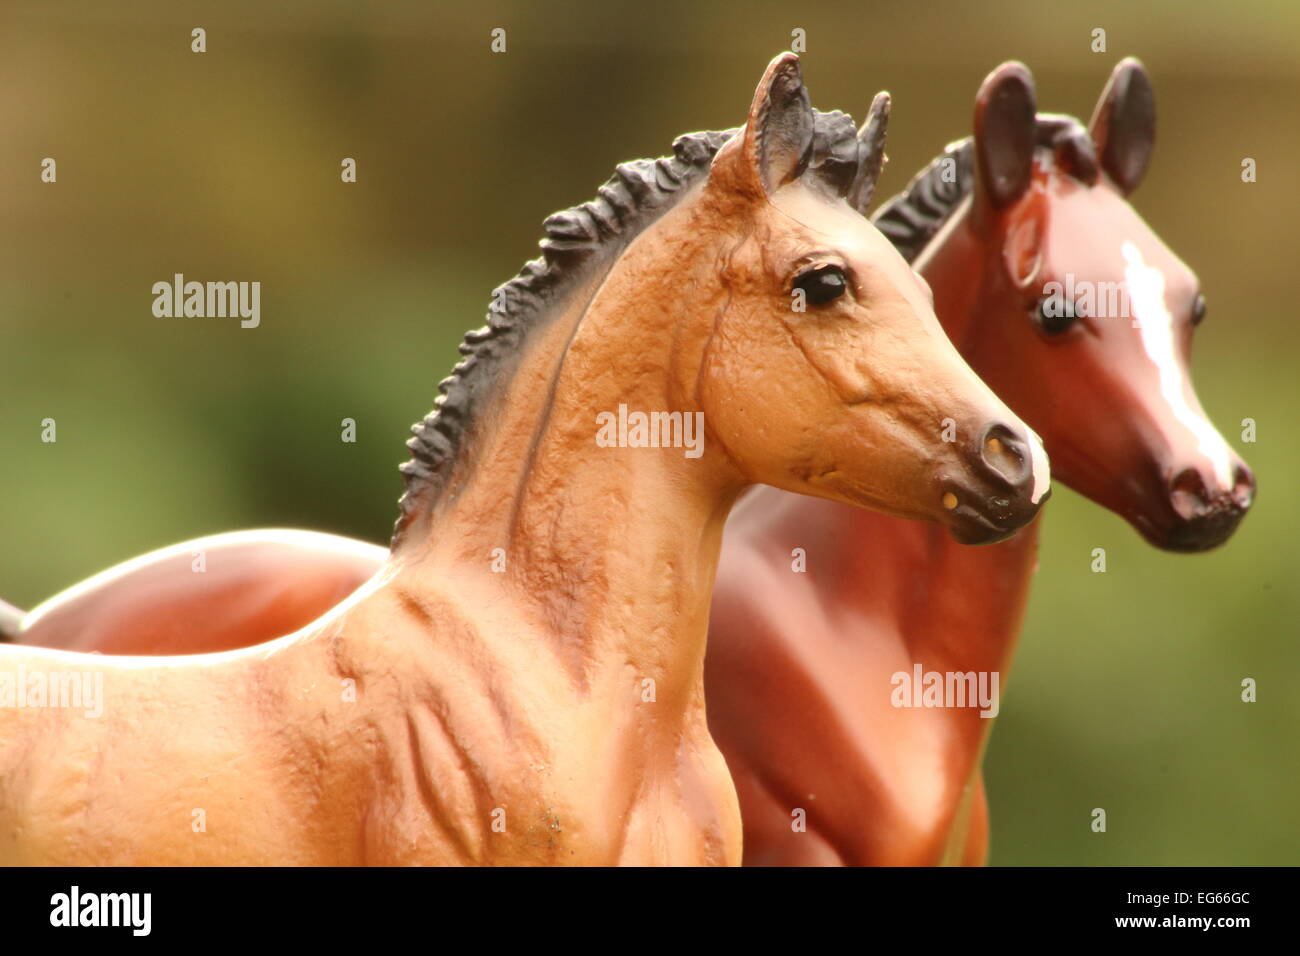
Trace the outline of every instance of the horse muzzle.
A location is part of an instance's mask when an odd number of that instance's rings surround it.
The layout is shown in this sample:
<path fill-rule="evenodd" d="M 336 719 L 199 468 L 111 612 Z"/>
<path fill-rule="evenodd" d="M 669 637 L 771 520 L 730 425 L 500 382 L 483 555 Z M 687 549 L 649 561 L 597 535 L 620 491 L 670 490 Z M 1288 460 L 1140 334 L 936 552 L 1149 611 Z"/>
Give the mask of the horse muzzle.
<path fill-rule="evenodd" d="M 1232 488 L 1224 488 L 1197 468 L 1186 468 L 1176 474 L 1165 489 L 1167 502 L 1162 520 L 1156 522 L 1137 520 L 1132 522 L 1149 542 L 1161 549 L 1176 552 L 1193 553 L 1212 549 L 1224 543 L 1230 538 L 1253 503 L 1256 491 L 1255 475 L 1239 460 L 1234 463 Z"/>
<path fill-rule="evenodd" d="M 968 451 L 969 466 L 960 478 L 944 480 L 941 502 L 944 510 L 944 521 L 956 541 L 965 544 L 991 544 L 1005 539 L 1032 521 L 1050 494 L 1049 467 L 1039 439 L 1026 429 L 1014 429 L 999 422 L 984 429 L 976 446 Z"/>

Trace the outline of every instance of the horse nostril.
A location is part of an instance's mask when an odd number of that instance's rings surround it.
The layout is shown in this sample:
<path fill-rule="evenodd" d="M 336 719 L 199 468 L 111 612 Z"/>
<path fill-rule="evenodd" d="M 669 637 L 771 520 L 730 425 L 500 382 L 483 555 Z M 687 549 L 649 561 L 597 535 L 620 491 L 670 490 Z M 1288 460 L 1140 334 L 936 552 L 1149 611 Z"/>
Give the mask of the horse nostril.
<path fill-rule="evenodd" d="M 1242 510 L 1248 509 L 1252 504 L 1255 491 L 1255 479 L 1250 469 L 1245 464 L 1238 464 L 1234 473 L 1234 486 L 1232 492 L 1233 502 Z"/>
<path fill-rule="evenodd" d="M 1204 513 L 1211 504 L 1210 498 L 1203 478 L 1198 469 L 1186 468 L 1175 476 L 1170 485 L 1170 502 L 1175 512 L 1183 519 L 1188 521 L 1193 520 Z"/>
<path fill-rule="evenodd" d="M 1238 463 L 1232 471 L 1232 488 L 1227 487 L 1209 472 L 1191 466 L 1179 471 L 1168 484 L 1169 503 L 1177 518 L 1157 543 L 1168 550 L 1188 552 L 1203 551 L 1220 545 L 1232 535 L 1249 508 L 1254 490 L 1254 479 L 1248 468 Z"/>
<path fill-rule="evenodd" d="M 1030 470 L 1030 462 L 1023 441 L 1004 425 L 998 424 L 990 427 L 984 434 L 980 447 L 980 458 L 989 468 L 1012 484 L 1016 486 L 1026 479 Z"/>

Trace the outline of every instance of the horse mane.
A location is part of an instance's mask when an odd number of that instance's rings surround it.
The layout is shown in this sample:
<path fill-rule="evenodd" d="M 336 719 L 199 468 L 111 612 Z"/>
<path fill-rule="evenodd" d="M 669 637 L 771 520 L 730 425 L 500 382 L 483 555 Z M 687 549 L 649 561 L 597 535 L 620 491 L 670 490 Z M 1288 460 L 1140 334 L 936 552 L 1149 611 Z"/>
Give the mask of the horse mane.
<path fill-rule="evenodd" d="M 436 499 L 445 489 L 476 415 L 503 370 L 512 368 L 528 335 L 557 311 L 553 306 L 579 285 L 595 266 L 607 261 L 676 204 L 689 188 L 705 177 L 715 154 L 740 128 L 684 134 L 674 141 L 672 156 L 621 163 L 592 200 L 549 216 L 543 224 L 542 256 L 527 262 L 518 275 L 494 290 L 485 325 L 467 333 L 458 348 L 462 358 L 440 384 L 432 412 L 412 427 L 413 436 L 407 443 L 412 457 L 399 467 L 406 483 L 392 542 L 395 547 L 422 503 Z M 842 192 L 857 169 L 857 137 L 852 118 L 840 111 L 814 112 L 814 138 L 807 174 Z"/>
<path fill-rule="evenodd" d="M 973 138 L 968 137 L 950 144 L 912 179 L 904 190 L 883 204 L 872 217 L 872 221 L 908 262 L 913 262 L 974 187 L 974 161 Z"/>
<path fill-rule="evenodd" d="M 872 217 L 873 222 L 909 263 L 916 259 L 973 189 L 975 182 L 974 142 L 972 136 L 950 143 L 943 152 L 917 174 L 903 191 L 882 205 Z M 1085 128 L 1074 117 L 1052 114 L 1039 114 L 1036 119 L 1036 144 L 1052 151 L 1060 167 L 1079 180 L 1092 184 L 1097 181 L 1098 165 L 1094 146 Z"/>

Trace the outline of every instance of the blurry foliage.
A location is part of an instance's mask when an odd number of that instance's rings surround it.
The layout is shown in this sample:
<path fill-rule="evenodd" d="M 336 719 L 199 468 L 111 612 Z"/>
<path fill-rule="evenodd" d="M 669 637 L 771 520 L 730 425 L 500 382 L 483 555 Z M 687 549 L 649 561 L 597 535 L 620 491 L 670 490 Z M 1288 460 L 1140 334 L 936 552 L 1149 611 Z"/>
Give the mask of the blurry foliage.
<path fill-rule="evenodd" d="M 809 35 L 804 68 L 816 105 L 860 114 L 879 87 L 895 94 L 889 165 L 879 194 L 895 192 L 949 140 L 968 134 L 972 97 L 983 75 L 1004 58 L 1022 58 L 1036 73 L 1041 108 L 1087 116 L 1113 63 L 1127 53 L 1142 56 L 1156 81 L 1160 142 L 1136 207 L 1199 274 L 1212 308 L 1197 341 L 1196 377 L 1203 403 L 1259 474 L 1259 503 L 1234 540 L 1219 552 L 1192 557 L 1156 553 L 1116 518 L 1060 488 L 1047 514 L 1040 574 L 988 763 L 995 863 L 1295 863 L 1300 840 L 1291 817 L 1300 804 L 1296 533 L 1297 325 L 1294 312 L 1299 7 L 1293 4 L 822 3 L 660 2 L 649 4 L 140 2 L 9 3 L 0 15 L 0 311 L 0 595 L 26 606 L 125 557 L 200 534 L 251 526 L 300 526 L 385 541 L 394 517 L 406 427 L 427 411 L 463 330 L 481 324 L 490 290 L 532 256 L 545 214 L 590 197 L 619 160 L 664 153 L 679 132 L 740 123 L 761 68 L 799 26 Z M 197 280 L 261 280 L 262 327 L 242 331 L 234 321 L 154 319 L 149 286 L 178 272 Z M 1248 415 L 1259 422 L 1259 443 L 1241 447 L 1236 423 Z M 58 185 L 38 182 L 42 157 L 58 159 Z M 1239 182 L 1241 157 L 1259 160 L 1259 183 Z M 1244 676 L 1259 680 L 1259 703 L 1238 703 Z M 359 183 L 338 182 L 342 157 L 358 159 Z M 1089 573 L 1089 552 L 1107 547 L 1109 573 Z M 1089 52 L 1089 30 L 1107 28 L 1109 53 Z M 57 418 L 58 444 L 39 443 L 39 421 Z M 490 54 L 488 32 L 507 28 L 508 53 Z M 1090 810 L 1106 807 L 1110 832 L 1090 833 Z M 341 418 L 358 420 L 358 443 L 339 442 Z M 208 53 L 189 52 L 192 27 L 208 30 Z"/>

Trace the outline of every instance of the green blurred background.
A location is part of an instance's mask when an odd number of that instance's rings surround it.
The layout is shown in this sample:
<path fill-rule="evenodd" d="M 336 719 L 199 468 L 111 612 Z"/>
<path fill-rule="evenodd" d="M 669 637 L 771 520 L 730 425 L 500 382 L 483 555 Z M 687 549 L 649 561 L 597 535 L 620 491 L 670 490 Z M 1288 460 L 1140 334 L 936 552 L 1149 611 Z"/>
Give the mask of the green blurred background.
<path fill-rule="evenodd" d="M 6 4 L 0 14 L 0 503 L 0 596 L 26 607 L 113 562 L 196 535 L 254 526 L 301 526 L 385 542 L 393 521 L 407 426 L 427 411 L 464 329 L 480 325 L 490 290 L 534 254 L 544 215 L 590 197 L 619 160 L 663 154 L 679 132 L 739 124 L 763 67 L 799 27 L 808 32 L 804 71 L 816 105 L 861 114 L 877 88 L 894 93 L 889 166 L 879 194 L 892 194 L 947 141 L 968 134 L 973 94 L 985 73 L 1005 58 L 1021 58 L 1035 71 L 1041 109 L 1087 116 L 1113 64 L 1126 54 L 1142 56 L 1156 81 L 1160 144 L 1135 206 L 1201 277 L 1211 311 L 1197 338 L 1195 376 L 1205 407 L 1259 474 L 1256 509 L 1225 549 L 1195 558 L 1157 553 L 1118 519 L 1059 487 L 1047 516 L 1040 572 L 1007 697 L 988 758 L 995 864 L 1288 864 L 1300 861 L 1300 727 L 1296 469 L 1300 461 L 1293 425 L 1300 394 L 1295 306 L 1300 9 L 1296 4 L 935 2 L 767 3 L 417 3 L 81 2 Z M 243 331 L 234 320 L 154 319 L 150 286 L 178 271 L 195 280 L 261 280 L 262 327 Z M 359 183 L 340 183 L 341 158 L 358 159 Z M 1107 548 L 1109 573 L 1089 572 L 1091 548 Z M 1259 702 L 1239 702 L 1241 678 L 1257 678 Z M 491 28 L 507 29 L 508 53 L 489 53 Z M 1259 182 L 1240 182 L 1242 157 L 1258 159 Z M 1107 808 L 1108 833 L 1089 831 L 1091 808 Z M 190 29 L 207 29 L 208 53 L 190 53 Z M 1238 442 L 1243 417 L 1258 421 L 1258 443 Z M 39 182 L 39 162 L 57 159 L 58 184 Z M 357 444 L 339 441 L 341 418 L 358 420 Z M 40 420 L 57 419 L 58 443 L 39 442 Z M 1090 30 L 1107 30 L 1108 52 L 1090 52 Z"/>

